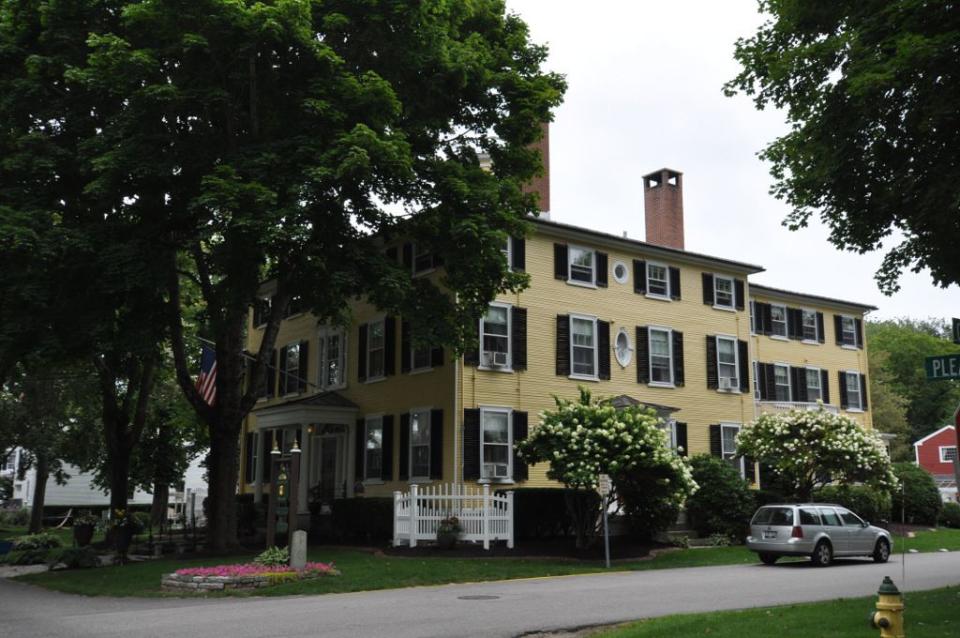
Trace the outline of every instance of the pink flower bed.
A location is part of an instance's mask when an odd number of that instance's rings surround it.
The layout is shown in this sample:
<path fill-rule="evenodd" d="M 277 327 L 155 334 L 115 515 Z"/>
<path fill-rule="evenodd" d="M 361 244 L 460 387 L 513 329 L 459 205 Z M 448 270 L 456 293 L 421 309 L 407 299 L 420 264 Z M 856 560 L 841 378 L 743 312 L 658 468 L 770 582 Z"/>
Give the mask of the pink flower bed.
<path fill-rule="evenodd" d="M 211 576 L 224 577 L 242 577 L 255 576 L 276 573 L 294 573 L 298 571 L 286 565 L 276 566 L 266 566 L 253 563 L 246 564 L 222 565 L 210 567 L 185 568 L 176 570 L 176 575 L 183 576 L 196 576 L 207 577 Z M 335 573 L 335 569 L 333 563 L 307 562 L 302 572 Z"/>

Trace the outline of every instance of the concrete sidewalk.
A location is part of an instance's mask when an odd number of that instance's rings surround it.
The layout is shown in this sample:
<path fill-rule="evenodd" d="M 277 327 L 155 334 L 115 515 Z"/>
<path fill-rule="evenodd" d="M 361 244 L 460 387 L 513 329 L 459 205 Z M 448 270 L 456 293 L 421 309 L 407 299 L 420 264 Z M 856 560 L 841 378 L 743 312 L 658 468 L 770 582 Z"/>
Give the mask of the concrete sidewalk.
<path fill-rule="evenodd" d="M 78 597 L 50 592 L 13 581 L 0 580 L 0 624 L 6 637 L 26 638 L 53 636 L 105 637 L 154 636 L 186 636 L 229 638 L 320 636 L 335 638 L 396 638 L 464 636 L 510 637 L 533 631 L 617 622 L 661 615 L 763 606 L 873 595 L 885 575 L 890 575 L 905 592 L 960 584 L 960 552 L 908 555 L 906 582 L 901 577 L 900 555 L 883 566 L 864 561 L 842 560 L 823 570 L 803 562 L 766 567 L 759 564 L 587 575 L 312 596 L 229 599 L 122 599 Z"/>

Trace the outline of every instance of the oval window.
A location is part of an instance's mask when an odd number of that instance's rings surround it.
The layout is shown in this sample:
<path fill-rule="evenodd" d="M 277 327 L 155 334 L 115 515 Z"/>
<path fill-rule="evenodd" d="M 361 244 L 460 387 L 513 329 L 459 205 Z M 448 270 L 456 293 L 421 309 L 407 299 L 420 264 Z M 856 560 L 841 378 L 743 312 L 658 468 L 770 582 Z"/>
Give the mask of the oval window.
<path fill-rule="evenodd" d="M 615 262 L 613 270 L 614 279 L 619 283 L 623 284 L 627 283 L 629 275 L 628 269 L 625 263 L 621 262 Z"/>
<path fill-rule="evenodd" d="M 632 348 L 630 344 L 630 339 L 626 329 L 621 328 L 617 335 L 615 342 L 615 355 L 618 362 L 624 368 L 628 366 L 632 357 Z"/>

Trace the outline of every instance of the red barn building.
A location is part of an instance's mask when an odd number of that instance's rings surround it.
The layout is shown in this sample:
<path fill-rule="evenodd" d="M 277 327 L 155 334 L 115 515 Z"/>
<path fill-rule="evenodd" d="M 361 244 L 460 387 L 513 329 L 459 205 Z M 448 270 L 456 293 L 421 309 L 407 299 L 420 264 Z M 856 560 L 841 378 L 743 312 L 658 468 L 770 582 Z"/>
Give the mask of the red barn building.
<path fill-rule="evenodd" d="M 957 489 L 953 464 L 954 460 L 957 456 L 957 438 L 954 426 L 945 426 L 914 443 L 916 463 L 933 476 L 945 501 L 957 501 Z"/>

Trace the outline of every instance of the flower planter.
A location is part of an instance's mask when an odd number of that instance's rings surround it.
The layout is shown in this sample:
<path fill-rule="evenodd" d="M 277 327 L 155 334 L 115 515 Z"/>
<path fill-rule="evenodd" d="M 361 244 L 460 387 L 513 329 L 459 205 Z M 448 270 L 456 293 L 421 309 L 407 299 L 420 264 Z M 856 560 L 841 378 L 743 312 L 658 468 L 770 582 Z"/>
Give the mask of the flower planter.
<path fill-rule="evenodd" d="M 455 532 L 437 532 L 437 546 L 441 549 L 452 549 L 456 545 L 459 533 Z"/>
<path fill-rule="evenodd" d="M 95 525 L 82 524 L 80 525 L 74 525 L 73 530 L 73 537 L 78 547 L 84 547 L 89 545 L 92 541 L 95 531 Z"/>
<path fill-rule="evenodd" d="M 135 534 L 135 529 L 130 526 L 119 526 L 115 528 L 115 538 L 117 551 L 121 554 L 126 554 L 131 544 Z"/>

